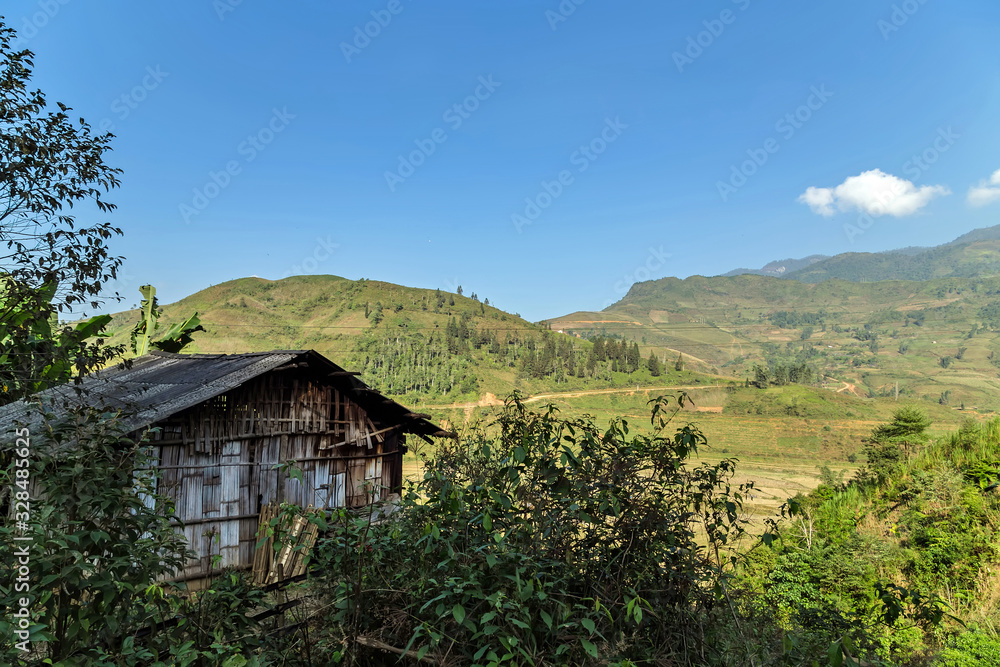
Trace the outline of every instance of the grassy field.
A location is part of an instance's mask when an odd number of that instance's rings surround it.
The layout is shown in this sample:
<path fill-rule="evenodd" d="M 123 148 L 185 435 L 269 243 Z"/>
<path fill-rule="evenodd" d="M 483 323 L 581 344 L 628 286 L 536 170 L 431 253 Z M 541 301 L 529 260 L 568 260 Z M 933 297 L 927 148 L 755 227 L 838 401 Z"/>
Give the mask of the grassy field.
<path fill-rule="evenodd" d="M 713 386 L 685 390 L 693 402 L 675 416 L 675 425 L 696 424 L 707 437 L 708 446 L 700 451 L 697 458 L 710 463 L 729 457 L 739 459 L 737 482 L 754 481 L 757 488 L 746 509 L 758 521 L 777 514 L 782 503 L 797 493 L 810 491 L 820 483 L 823 466 L 833 475 L 849 478 L 864 461 L 862 441 L 876 425 L 889 420 L 900 404 L 891 399 L 865 399 L 812 387 L 790 386 L 766 390 L 748 389 L 729 390 Z M 677 393 L 650 389 L 639 389 L 597 394 L 552 396 L 528 405 L 537 410 L 550 403 L 566 418 L 590 416 L 603 428 L 615 417 L 624 417 L 633 432 L 650 432 L 648 401 L 659 395 Z M 461 432 L 478 424 L 488 424 L 498 408 L 494 405 L 428 410 L 436 420 Z M 935 404 L 920 405 L 934 421 L 930 431 L 935 437 L 955 431 L 965 418 L 982 418 L 975 412 L 957 410 Z M 412 480 L 422 473 L 416 449 L 406 457 L 405 472 Z M 795 406 L 798 415 L 788 415 L 788 406 Z M 423 444 L 423 454 L 431 452 Z"/>

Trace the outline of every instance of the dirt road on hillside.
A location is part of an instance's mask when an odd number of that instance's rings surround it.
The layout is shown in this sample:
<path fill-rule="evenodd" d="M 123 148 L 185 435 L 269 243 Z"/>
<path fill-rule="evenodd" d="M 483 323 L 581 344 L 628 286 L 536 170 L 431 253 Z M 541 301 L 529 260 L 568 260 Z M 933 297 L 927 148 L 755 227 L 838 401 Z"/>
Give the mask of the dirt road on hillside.
<path fill-rule="evenodd" d="M 660 391 L 682 391 L 700 389 L 724 388 L 729 385 L 695 385 L 691 386 L 678 386 L 636 387 L 596 390 L 576 391 L 545 393 L 539 394 L 525 398 L 522 402 L 527 403 L 568 398 L 576 398 L 585 396 L 615 394 L 626 394 L 642 392 L 646 393 Z M 502 405 L 503 401 L 499 400 L 495 395 L 487 393 L 480 400 L 475 402 L 457 403 L 441 405 L 423 405 L 421 409 L 455 409 L 467 410 L 482 407 Z"/>
<path fill-rule="evenodd" d="M 836 391 L 836 393 L 840 393 L 849 392 L 858 397 L 864 397 L 858 393 L 856 385 L 841 380 L 844 386 Z"/>

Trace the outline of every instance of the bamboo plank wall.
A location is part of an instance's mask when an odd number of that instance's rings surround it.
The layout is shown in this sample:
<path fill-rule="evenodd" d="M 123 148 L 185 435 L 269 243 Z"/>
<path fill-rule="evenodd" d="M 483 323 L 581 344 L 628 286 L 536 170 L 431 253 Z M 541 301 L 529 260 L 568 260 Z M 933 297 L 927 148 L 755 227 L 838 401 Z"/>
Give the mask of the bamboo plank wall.
<path fill-rule="evenodd" d="M 199 555 L 178 575 L 187 578 L 202 577 L 219 568 L 253 566 L 260 510 L 264 505 L 286 503 L 307 507 L 360 507 L 396 488 L 401 480 L 401 435 L 396 430 L 378 429 L 362 408 L 337 389 L 276 372 L 157 424 L 161 429 L 154 437 L 160 444 L 160 492 L 172 498 L 177 516 L 186 524 L 183 531 L 190 547 Z M 301 481 L 280 465 L 293 461 L 301 474 Z"/>

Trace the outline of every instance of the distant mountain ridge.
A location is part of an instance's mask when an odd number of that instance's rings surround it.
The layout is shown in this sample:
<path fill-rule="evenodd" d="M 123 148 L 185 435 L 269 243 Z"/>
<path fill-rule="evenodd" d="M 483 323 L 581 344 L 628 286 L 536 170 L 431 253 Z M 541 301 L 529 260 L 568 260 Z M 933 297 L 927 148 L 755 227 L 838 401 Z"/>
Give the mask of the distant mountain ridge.
<path fill-rule="evenodd" d="M 829 258 L 829 256 L 819 254 L 800 259 L 786 259 L 771 262 L 759 269 L 754 269 L 740 268 L 721 275 L 724 277 L 731 277 L 739 275 L 759 275 L 777 277 L 782 277 L 788 273 L 802 269 Z"/>
<path fill-rule="evenodd" d="M 816 283 L 836 279 L 852 282 L 874 282 L 888 280 L 924 281 L 937 278 L 954 277 L 970 278 L 1000 275 L 1000 225 L 977 229 L 963 235 L 951 242 L 934 247 L 908 247 L 876 253 L 844 253 L 834 256 L 814 255 L 801 259 L 789 259 L 772 262 L 759 269 L 739 269 L 726 273 L 723 278 L 747 274 L 769 276 L 809 283 Z"/>

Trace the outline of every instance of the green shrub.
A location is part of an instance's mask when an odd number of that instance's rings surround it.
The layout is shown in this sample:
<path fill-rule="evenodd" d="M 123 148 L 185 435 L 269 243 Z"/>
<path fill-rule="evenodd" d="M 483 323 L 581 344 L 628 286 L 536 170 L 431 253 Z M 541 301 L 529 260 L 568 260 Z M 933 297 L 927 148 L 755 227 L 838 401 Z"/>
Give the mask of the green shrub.
<path fill-rule="evenodd" d="M 942 652 L 934 663 L 934 667 L 1000 667 L 1000 639 L 977 630 L 973 630 L 959 635 L 948 642 L 948 647 Z"/>
<path fill-rule="evenodd" d="M 332 612 L 326 620 L 334 644 L 341 637 L 363 635 L 441 659 L 446 653 L 453 664 L 598 664 L 599 660 L 700 664 L 708 649 L 706 634 L 718 630 L 732 557 L 728 551 L 744 533 L 741 504 L 751 485 L 733 485 L 734 460 L 698 465 L 689 459 L 706 440 L 697 429 L 685 425 L 669 435 L 666 398 L 653 403 L 654 436 L 633 435 L 625 422 L 617 421 L 602 432 L 590 420 L 561 420 L 552 407 L 543 412 L 529 412 L 516 396 L 508 401 L 492 428 L 439 447 L 421 482 L 408 491 L 394 520 L 373 525 L 358 519 L 341 518 L 334 536 L 319 544 L 318 557 Z"/>

